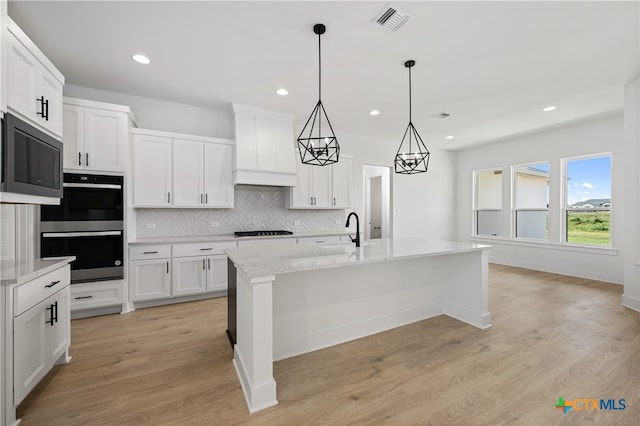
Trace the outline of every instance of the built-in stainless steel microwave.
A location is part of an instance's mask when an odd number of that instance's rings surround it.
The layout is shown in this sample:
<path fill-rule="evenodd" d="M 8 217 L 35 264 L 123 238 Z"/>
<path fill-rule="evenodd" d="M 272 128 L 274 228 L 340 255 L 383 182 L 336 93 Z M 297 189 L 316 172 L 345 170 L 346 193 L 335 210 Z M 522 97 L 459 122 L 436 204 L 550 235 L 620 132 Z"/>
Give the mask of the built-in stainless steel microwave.
<path fill-rule="evenodd" d="M 4 192 L 59 198 L 63 197 L 63 143 L 7 112 L 4 117 L 2 132 L 2 168 L 0 189 Z"/>

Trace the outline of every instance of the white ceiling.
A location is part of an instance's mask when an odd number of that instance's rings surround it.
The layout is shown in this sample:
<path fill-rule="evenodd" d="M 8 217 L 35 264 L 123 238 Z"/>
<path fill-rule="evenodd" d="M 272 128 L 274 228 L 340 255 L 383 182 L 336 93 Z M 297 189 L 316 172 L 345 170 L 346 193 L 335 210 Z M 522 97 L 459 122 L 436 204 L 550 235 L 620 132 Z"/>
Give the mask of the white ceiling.
<path fill-rule="evenodd" d="M 66 77 L 69 84 L 225 110 L 234 102 L 296 114 L 297 122 L 303 125 L 317 101 L 317 37 L 311 29 L 315 23 L 325 23 L 328 32 L 322 37 L 323 83 L 322 102 L 335 129 L 399 142 L 408 123 L 408 74 L 403 61 L 413 58 L 413 122 L 428 147 L 456 149 L 622 108 L 622 86 L 639 73 L 639 2 L 391 2 L 416 17 L 395 33 L 370 22 L 389 2 L 223 2 L 213 1 L 181 2 L 9 1 L 9 13 Z M 136 51 L 150 56 L 151 65 L 141 66 L 129 58 Z M 453 115 L 443 121 L 427 118 L 442 111 Z M 289 96 L 281 97 L 274 93 L 280 87 L 288 88 Z M 547 105 L 558 105 L 556 111 L 544 113 L 540 110 Z M 368 115 L 373 108 L 382 111 L 376 118 Z M 446 135 L 455 135 L 454 140 L 444 140 Z"/>

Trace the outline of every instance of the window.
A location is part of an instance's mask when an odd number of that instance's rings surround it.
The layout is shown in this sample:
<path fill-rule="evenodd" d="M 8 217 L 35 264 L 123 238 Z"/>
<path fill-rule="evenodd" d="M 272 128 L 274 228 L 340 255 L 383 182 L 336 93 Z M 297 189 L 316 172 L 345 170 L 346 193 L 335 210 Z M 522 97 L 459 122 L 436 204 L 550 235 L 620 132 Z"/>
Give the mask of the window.
<path fill-rule="evenodd" d="M 476 193 L 475 202 L 475 223 L 476 235 L 481 236 L 502 236 L 502 170 L 489 170 L 483 171 L 475 172 L 475 189 Z"/>
<path fill-rule="evenodd" d="M 565 243 L 610 246 L 611 242 L 610 224 L 611 196 L 611 154 L 564 160 L 566 187 L 564 207 L 564 215 Z"/>
<path fill-rule="evenodd" d="M 528 164 L 513 167 L 514 195 L 515 238 L 522 238 L 540 240 L 548 240 L 548 234 L 549 179 L 549 163 Z"/>

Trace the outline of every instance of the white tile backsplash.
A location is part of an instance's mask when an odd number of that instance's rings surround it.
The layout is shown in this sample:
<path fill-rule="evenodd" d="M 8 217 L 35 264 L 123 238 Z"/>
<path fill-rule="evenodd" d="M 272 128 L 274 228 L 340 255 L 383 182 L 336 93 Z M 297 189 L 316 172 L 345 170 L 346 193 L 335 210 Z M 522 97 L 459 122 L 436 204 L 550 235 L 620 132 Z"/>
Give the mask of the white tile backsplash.
<path fill-rule="evenodd" d="M 263 186 L 235 185 L 235 207 L 231 209 L 136 209 L 137 238 L 212 235 L 231 234 L 235 231 L 271 229 L 282 229 L 297 232 L 332 232 L 344 230 L 345 210 L 294 210 L 285 208 L 285 192 L 288 188 Z"/>

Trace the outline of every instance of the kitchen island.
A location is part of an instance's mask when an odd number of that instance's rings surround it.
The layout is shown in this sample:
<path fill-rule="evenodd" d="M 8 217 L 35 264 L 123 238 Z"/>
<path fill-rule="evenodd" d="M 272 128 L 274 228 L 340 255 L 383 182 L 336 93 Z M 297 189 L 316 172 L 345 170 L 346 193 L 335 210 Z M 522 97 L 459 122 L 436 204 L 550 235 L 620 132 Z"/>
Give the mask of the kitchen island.
<path fill-rule="evenodd" d="M 275 380 L 273 376 L 273 361 L 282 359 L 363 337 L 403 325 L 444 314 L 481 329 L 491 327 L 491 320 L 488 305 L 488 254 L 490 246 L 476 244 L 408 238 L 395 238 L 363 242 L 359 249 L 352 244 L 331 244 L 319 246 L 251 247 L 225 250 L 229 258 L 229 296 L 236 300 L 228 322 L 233 326 L 234 364 L 251 413 L 277 404 Z"/>

